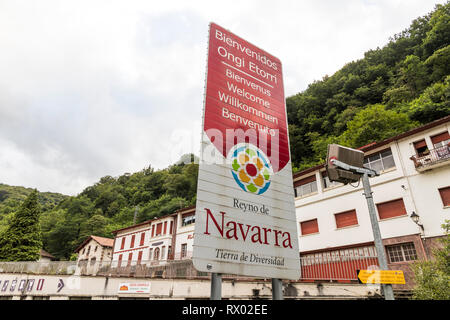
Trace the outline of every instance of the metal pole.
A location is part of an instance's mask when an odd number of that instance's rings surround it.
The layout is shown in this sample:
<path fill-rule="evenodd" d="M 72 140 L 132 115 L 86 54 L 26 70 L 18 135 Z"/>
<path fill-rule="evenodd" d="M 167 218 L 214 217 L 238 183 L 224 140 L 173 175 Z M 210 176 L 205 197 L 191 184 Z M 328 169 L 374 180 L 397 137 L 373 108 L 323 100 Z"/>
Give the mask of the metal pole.
<path fill-rule="evenodd" d="M 222 296 L 222 275 L 217 273 L 211 273 L 211 287 L 210 300 L 221 300 Z"/>
<path fill-rule="evenodd" d="M 280 279 L 272 278 L 272 299 L 275 300 L 283 300 L 282 285 L 282 280 Z"/>
<path fill-rule="evenodd" d="M 365 172 L 362 178 L 364 190 L 364 194 L 367 202 L 374 238 L 374 241 L 378 256 L 378 258 L 381 270 L 388 270 L 387 261 L 382 240 L 376 213 L 375 205 L 374 204 L 368 174 Z M 385 300 L 395 300 L 394 297 L 392 286 L 391 284 L 382 284 L 385 297 Z"/>

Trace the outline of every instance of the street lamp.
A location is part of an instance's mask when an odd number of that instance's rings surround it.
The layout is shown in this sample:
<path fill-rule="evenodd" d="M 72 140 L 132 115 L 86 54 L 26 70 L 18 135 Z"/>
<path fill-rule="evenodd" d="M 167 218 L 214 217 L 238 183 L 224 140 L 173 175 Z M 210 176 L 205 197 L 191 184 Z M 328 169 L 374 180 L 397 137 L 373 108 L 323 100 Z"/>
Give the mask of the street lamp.
<path fill-rule="evenodd" d="M 423 232 L 424 230 L 423 224 L 419 223 L 420 216 L 413 211 L 411 215 L 410 216 L 410 217 L 413 221 L 415 223 L 422 229 Z"/>

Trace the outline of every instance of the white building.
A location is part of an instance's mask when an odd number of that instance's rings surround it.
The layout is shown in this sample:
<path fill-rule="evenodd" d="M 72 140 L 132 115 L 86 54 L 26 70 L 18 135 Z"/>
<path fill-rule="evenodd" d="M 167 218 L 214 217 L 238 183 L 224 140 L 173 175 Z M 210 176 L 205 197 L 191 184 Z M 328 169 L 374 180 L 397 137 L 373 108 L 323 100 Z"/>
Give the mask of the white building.
<path fill-rule="evenodd" d="M 179 210 L 172 214 L 150 220 L 128 227 L 113 231 L 115 235 L 113 254 L 113 263 L 120 267 L 128 265 L 144 264 L 149 265 L 159 265 L 164 263 L 168 260 L 178 260 L 192 257 L 192 251 L 195 216 L 195 207 L 188 208 Z"/>
<path fill-rule="evenodd" d="M 77 262 L 78 266 L 101 266 L 102 264 L 106 264 L 110 262 L 112 258 L 112 251 L 114 239 L 107 238 L 91 235 L 81 244 L 80 244 L 75 251 L 78 255 Z"/>
<path fill-rule="evenodd" d="M 380 172 L 379 176 L 370 178 L 374 201 L 376 205 L 380 229 L 390 270 L 404 270 L 407 284 L 411 277 L 411 272 L 408 266 L 411 262 L 420 259 L 428 259 L 432 256 L 431 249 L 437 245 L 436 239 L 445 235 L 441 226 L 450 216 L 450 145 L 449 126 L 450 116 L 444 118 L 386 140 L 359 148 L 365 152 L 365 165 Z M 330 183 L 327 177 L 324 165 L 319 165 L 294 174 L 295 201 L 298 224 L 300 253 L 304 260 L 309 258 L 313 261 L 330 261 L 330 257 L 342 255 L 376 256 L 370 220 L 366 200 L 363 194 L 362 184 L 344 185 L 340 183 Z M 303 273 L 310 273 L 311 279 L 315 276 L 314 271 L 304 267 Z M 419 215 L 418 225 L 411 219 L 411 215 Z"/>

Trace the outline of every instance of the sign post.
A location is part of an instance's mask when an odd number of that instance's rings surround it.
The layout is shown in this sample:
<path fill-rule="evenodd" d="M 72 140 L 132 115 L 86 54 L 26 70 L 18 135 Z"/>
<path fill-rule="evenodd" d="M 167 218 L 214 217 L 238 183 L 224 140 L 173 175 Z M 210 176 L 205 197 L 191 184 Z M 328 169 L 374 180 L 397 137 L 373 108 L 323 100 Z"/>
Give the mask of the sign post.
<path fill-rule="evenodd" d="M 219 297 L 220 274 L 232 274 L 268 278 L 274 278 L 274 297 L 281 297 L 281 279 L 297 280 L 300 276 L 300 264 L 289 145 L 288 130 L 281 61 L 275 57 L 216 24 L 211 23 L 209 29 L 208 60 L 204 103 L 201 148 L 198 181 L 193 259 L 194 266 L 197 270 L 212 273 L 211 298 Z"/>
<path fill-rule="evenodd" d="M 211 288 L 210 299 L 213 300 L 221 300 L 222 294 L 222 281 L 221 274 L 213 273 L 211 275 Z"/>
<path fill-rule="evenodd" d="M 333 144 L 328 146 L 327 159 L 327 171 L 329 174 L 330 181 L 338 181 L 343 183 L 356 182 L 362 177 L 365 198 L 367 202 L 374 239 L 374 241 L 381 270 L 388 270 L 387 261 L 377 218 L 377 216 L 369 180 L 369 176 L 375 176 L 379 174 L 374 170 L 363 167 L 364 154 L 362 151 L 348 148 L 339 145 Z M 386 300 L 394 300 L 394 296 L 392 286 L 391 284 L 382 284 L 385 297 Z"/>
<path fill-rule="evenodd" d="M 374 241 L 378 256 L 378 258 L 381 270 L 388 270 L 387 261 L 384 248 L 382 241 L 381 234 L 376 214 L 376 211 L 372 195 L 369 179 L 368 173 L 364 173 L 362 178 L 364 190 L 364 195 L 366 199 L 369 210 L 369 214 L 371 222 L 374 237 Z M 385 297 L 386 300 L 394 300 L 393 288 L 391 284 L 382 284 Z"/>

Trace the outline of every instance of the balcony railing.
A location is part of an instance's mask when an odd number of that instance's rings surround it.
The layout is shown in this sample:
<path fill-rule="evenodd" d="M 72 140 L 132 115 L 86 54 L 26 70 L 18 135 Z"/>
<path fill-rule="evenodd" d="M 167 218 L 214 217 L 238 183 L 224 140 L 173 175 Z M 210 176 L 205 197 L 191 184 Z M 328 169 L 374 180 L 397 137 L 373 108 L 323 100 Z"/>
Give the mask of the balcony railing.
<path fill-rule="evenodd" d="M 419 156 L 415 155 L 410 158 L 414 163 L 416 169 L 419 170 L 423 169 L 427 169 L 431 166 L 442 163 L 446 161 L 450 160 L 450 144 L 449 144 L 430 150 L 428 154 Z"/>

